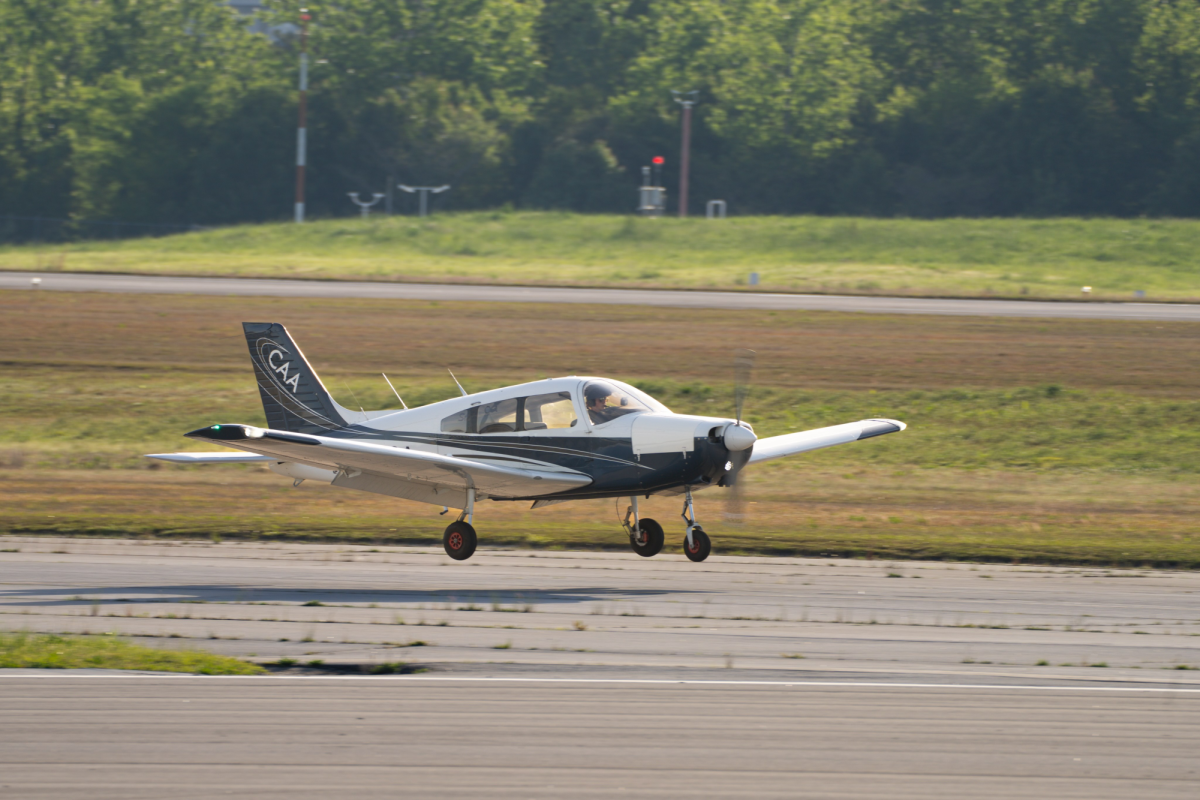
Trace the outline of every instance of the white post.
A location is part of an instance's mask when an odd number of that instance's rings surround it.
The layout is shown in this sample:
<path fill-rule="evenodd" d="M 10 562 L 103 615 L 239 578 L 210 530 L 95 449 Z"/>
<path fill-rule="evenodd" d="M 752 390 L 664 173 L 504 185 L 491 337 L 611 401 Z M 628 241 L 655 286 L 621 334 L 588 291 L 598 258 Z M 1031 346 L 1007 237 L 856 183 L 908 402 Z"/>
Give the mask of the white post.
<path fill-rule="evenodd" d="M 299 97 L 297 143 L 295 202 L 295 223 L 303 223 L 305 214 L 306 129 L 307 92 L 308 84 L 307 25 L 310 18 L 306 8 L 301 8 Z"/>
<path fill-rule="evenodd" d="M 726 216 L 726 202 L 723 200 L 709 200 L 706 206 L 706 218 L 711 220 L 715 218 L 723 220 Z"/>

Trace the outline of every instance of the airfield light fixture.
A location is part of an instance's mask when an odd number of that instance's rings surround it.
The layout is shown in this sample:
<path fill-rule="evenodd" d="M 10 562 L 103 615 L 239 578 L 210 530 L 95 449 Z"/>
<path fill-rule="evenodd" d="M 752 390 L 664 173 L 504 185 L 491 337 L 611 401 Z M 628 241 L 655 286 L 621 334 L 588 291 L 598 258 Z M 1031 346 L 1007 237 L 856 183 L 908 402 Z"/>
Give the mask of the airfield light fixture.
<path fill-rule="evenodd" d="M 407 193 L 419 193 L 419 216 L 422 217 L 428 216 L 428 196 L 430 193 L 437 194 L 444 192 L 450 189 L 451 185 L 444 185 L 435 187 L 429 186 L 408 186 L 401 183 L 396 186 Z"/>
<path fill-rule="evenodd" d="M 385 197 L 385 193 L 372 193 L 373 200 L 367 201 L 361 200 L 358 192 L 346 193 L 354 203 L 360 207 L 361 211 L 361 215 L 364 219 L 369 216 L 370 208 L 376 204 Z"/>

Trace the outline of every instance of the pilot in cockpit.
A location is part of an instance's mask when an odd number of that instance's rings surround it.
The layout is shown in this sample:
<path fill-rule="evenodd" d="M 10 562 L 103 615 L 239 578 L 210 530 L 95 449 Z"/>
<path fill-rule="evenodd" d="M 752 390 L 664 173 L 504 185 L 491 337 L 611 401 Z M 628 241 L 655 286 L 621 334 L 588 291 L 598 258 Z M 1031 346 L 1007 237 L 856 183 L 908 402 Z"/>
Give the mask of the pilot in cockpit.
<path fill-rule="evenodd" d="M 611 392 L 610 388 L 601 383 L 594 383 L 587 386 L 585 392 L 585 404 L 591 423 L 598 425 L 608 422 L 613 418 L 606 408 L 607 402 Z"/>

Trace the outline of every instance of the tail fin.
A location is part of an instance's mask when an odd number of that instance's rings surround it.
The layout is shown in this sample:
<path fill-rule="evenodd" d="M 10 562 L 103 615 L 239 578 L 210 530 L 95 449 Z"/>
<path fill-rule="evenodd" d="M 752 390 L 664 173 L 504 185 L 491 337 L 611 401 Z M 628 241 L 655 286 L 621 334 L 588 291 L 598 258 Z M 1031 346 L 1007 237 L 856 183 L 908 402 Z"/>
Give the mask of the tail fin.
<path fill-rule="evenodd" d="M 317 434 L 346 427 L 347 423 L 341 408 L 333 399 L 283 325 L 276 323 L 242 323 L 269 427 L 273 429 L 301 433 Z"/>

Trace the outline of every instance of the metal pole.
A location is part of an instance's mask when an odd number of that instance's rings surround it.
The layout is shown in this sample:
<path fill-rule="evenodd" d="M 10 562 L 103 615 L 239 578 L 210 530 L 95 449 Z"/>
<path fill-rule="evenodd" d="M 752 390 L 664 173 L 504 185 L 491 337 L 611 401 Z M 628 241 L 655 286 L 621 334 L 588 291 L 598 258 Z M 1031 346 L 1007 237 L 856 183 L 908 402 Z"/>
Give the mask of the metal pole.
<path fill-rule="evenodd" d="M 693 90 L 685 93 L 672 90 L 672 94 L 676 102 L 683 106 L 682 127 L 681 160 L 679 211 L 679 218 L 686 218 L 688 210 L 688 193 L 690 158 L 690 136 L 692 109 L 696 102 L 698 91 Z"/>
<path fill-rule="evenodd" d="M 303 223 L 305 214 L 305 179 L 306 157 L 306 115 L 308 79 L 307 34 L 307 24 L 310 18 L 305 7 L 299 10 L 301 19 L 299 95 L 297 142 L 295 209 L 295 223 Z"/>
<path fill-rule="evenodd" d="M 681 164 L 679 210 L 679 218 L 686 218 L 688 213 L 688 192 L 690 157 L 690 133 L 692 108 L 690 103 L 685 103 L 683 111 L 682 147 Z"/>
<path fill-rule="evenodd" d="M 403 184 L 397 184 L 397 188 L 410 194 L 415 193 L 419 193 L 419 217 L 425 217 L 428 213 L 428 198 L 430 193 L 437 194 L 441 193 L 450 189 L 451 185 L 445 185 L 434 187 L 429 186 L 421 187 L 408 186 Z"/>

